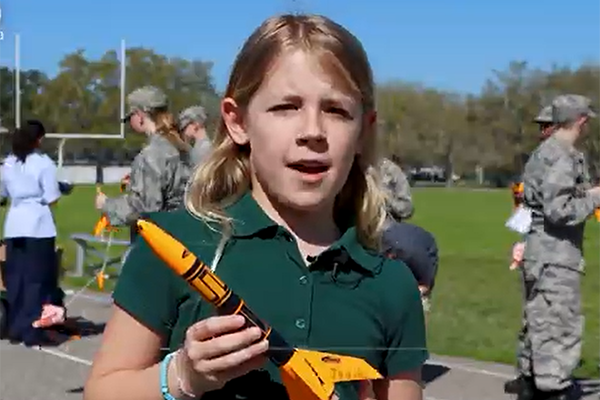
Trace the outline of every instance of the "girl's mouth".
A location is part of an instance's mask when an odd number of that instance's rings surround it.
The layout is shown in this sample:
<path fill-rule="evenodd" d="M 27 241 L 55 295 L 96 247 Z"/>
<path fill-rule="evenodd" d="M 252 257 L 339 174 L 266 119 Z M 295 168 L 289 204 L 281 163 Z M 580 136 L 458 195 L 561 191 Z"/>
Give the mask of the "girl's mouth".
<path fill-rule="evenodd" d="M 332 166 L 328 163 L 319 161 L 309 160 L 303 160 L 288 164 L 289 168 L 294 170 L 300 174 L 300 179 L 306 183 L 311 184 L 315 184 L 323 180 Z"/>
<path fill-rule="evenodd" d="M 304 174 L 319 174 L 327 172 L 329 170 L 329 166 L 325 164 L 316 164 L 314 163 L 310 164 L 298 163 L 294 163 L 289 165 L 289 167 L 295 170 Z"/>

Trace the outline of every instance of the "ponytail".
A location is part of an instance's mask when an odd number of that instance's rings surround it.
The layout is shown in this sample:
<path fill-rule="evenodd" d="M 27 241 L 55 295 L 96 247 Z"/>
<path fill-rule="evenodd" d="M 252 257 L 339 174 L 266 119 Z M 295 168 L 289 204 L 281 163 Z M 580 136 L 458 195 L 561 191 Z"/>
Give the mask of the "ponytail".
<path fill-rule="evenodd" d="M 14 130 L 12 136 L 12 152 L 20 162 L 25 163 L 26 158 L 38 148 L 39 141 L 45 134 L 45 129 L 41 122 L 34 120 L 29 120 L 25 126 Z"/>
<path fill-rule="evenodd" d="M 162 110 L 150 114 L 151 119 L 153 120 L 156 126 L 156 132 L 164 137 L 179 150 L 187 152 L 191 150 L 191 146 L 188 141 L 184 139 L 180 133 L 174 117 L 170 112 Z"/>

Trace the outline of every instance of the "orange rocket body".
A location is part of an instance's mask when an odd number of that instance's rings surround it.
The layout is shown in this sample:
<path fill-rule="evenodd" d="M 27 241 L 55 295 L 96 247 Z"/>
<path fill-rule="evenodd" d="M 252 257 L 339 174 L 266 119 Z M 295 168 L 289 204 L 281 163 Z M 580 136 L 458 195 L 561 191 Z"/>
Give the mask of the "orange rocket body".
<path fill-rule="evenodd" d="M 524 189 L 524 185 L 523 182 L 516 182 L 511 185 L 511 189 L 513 200 L 513 207 L 516 208 L 520 206 L 523 202 Z"/>
<path fill-rule="evenodd" d="M 145 220 L 138 220 L 137 224 L 138 232 L 157 256 L 178 275 L 187 281 L 204 299 L 212 304 L 221 315 L 236 314 L 243 315 L 246 321 L 245 327 L 257 326 L 263 333 L 262 338 L 269 341 L 268 357 L 279 369 L 290 400 L 330 400 L 334 392 L 334 386 L 336 382 L 379 379 L 383 377 L 364 360 L 358 358 L 323 352 L 294 348 L 288 344 L 280 334 L 254 314 L 244 302 L 195 255 L 176 239 L 152 222 Z"/>
<path fill-rule="evenodd" d="M 94 236 L 100 236 L 105 232 L 116 231 L 117 229 L 111 225 L 109 220 L 108 217 L 104 214 L 102 214 L 98 221 L 96 223 L 94 227 L 93 232 Z M 96 192 L 97 194 L 102 193 L 100 186 L 96 186 Z"/>

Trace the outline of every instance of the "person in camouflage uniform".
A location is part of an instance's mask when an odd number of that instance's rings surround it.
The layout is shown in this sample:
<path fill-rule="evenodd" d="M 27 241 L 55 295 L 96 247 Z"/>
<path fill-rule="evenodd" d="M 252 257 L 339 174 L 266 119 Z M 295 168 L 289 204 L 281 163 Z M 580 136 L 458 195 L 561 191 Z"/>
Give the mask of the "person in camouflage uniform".
<path fill-rule="evenodd" d="M 396 221 L 409 219 L 414 213 L 414 209 L 410 189 L 410 185 L 406 176 L 400 167 L 390 159 L 384 158 L 379 166 L 379 172 L 381 179 L 383 188 L 386 195 L 386 207 L 391 217 Z"/>
<path fill-rule="evenodd" d="M 540 135 L 540 140 L 542 141 L 548 138 L 552 133 L 554 129 L 554 124 L 552 118 L 552 106 L 550 105 L 543 108 L 533 121 L 539 125 Z"/>
<path fill-rule="evenodd" d="M 105 214 L 112 226 L 130 225 L 143 213 L 173 210 L 182 207 L 185 189 L 190 176 L 191 167 L 189 160 L 190 145 L 181 137 L 174 118 L 168 110 L 167 96 L 158 88 L 151 86 L 145 86 L 132 92 L 127 99 L 130 110 L 124 120 L 130 123 L 134 130 L 145 133 L 148 138 L 147 143 L 133 161 L 126 193 L 118 197 L 108 198 L 101 192 L 96 196 L 96 208 Z"/>
<path fill-rule="evenodd" d="M 191 151 L 190 156 L 191 162 L 195 165 L 199 164 L 209 155 L 212 150 L 212 143 L 207 135 L 205 126 L 207 117 L 204 107 L 198 105 L 189 107 L 181 112 L 179 115 L 179 129 L 182 134 L 194 140 L 194 145 Z"/>
<path fill-rule="evenodd" d="M 551 134 L 554 128 L 554 125 L 552 121 L 552 106 L 545 106 L 534 119 L 533 122 L 537 123 L 539 127 L 540 137 L 539 135 L 540 141 L 547 139 Z M 512 186 L 513 198 L 513 203 L 515 208 L 521 204 L 523 200 L 523 193 L 522 186 L 523 188 L 522 178 L 517 181 Z"/>
<path fill-rule="evenodd" d="M 539 127 L 539 137 L 540 141 L 544 141 L 551 135 L 554 130 L 555 126 L 552 120 L 552 105 L 544 107 L 534 119 L 533 122 L 537 123 Z M 513 183 L 511 187 L 513 198 L 513 206 L 516 210 L 523 202 L 523 186 L 522 175 L 517 181 Z M 512 255 L 512 262 L 509 268 L 512 270 L 517 268 L 522 260 L 522 256 L 525 242 L 521 241 L 513 244 Z M 513 380 L 506 383 L 505 388 L 505 393 L 517 393 L 519 381 L 517 380 Z"/>
<path fill-rule="evenodd" d="M 588 119 L 597 116 L 590 108 L 590 99 L 577 95 L 563 95 L 556 97 L 552 103 L 552 118 L 555 128 L 550 137 L 543 141 L 531 155 L 525 167 L 524 176 L 524 205 L 531 210 L 532 220 L 530 230 L 525 236 L 525 245 L 521 269 L 524 283 L 524 306 L 523 325 L 519 337 L 518 362 L 519 381 L 518 400 L 546 399 L 566 399 L 572 384 L 571 374 L 579 363 L 583 326 L 580 295 L 580 281 L 583 270 L 583 234 L 586 221 L 600 205 L 600 187 L 591 188 L 587 166 L 583 154 L 574 148 L 574 143 L 579 138 Z"/>
<path fill-rule="evenodd" d="M 555 127 L 552 118 L 552 106 L 549 105 L 542 108 L 538 114 L 533 120 L 533 122 L 538 124 L 539 128 L 539 138 L 541 142 L 550 137 Z M 512 250 L 512 262 L 510 266 L 511 270 L 517 269 L 521 265 L 525 245 L 525 241 L 520 241 L 515 243 Z M 512 185 L 513 203 L 515 208 L 519 207 L 523 202 L 524 195 L 522 175 L 519 180 Z M 519 377 L 505 383 L 504 388 L 505 393 L 518 393 L 522 385 L 523 377 Z"/>

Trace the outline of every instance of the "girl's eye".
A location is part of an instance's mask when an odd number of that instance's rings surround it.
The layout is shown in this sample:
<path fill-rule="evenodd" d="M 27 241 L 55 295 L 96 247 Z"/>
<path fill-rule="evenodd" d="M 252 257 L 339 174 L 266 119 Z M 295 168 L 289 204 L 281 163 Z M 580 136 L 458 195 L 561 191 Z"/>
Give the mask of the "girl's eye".
<path fill-rule="evenodd" d="M 292 110 L 296 110 L 299 108 L 295 105 L 290 103 L 286 104 L 283 104 L 277 105 L 269 109 L 271 110 L 268 111 L 281 111 Z"/>
<path fill-rule="evenodd" d="M 330 107 L 325 110 L 325 111 L 329 113 L 332 113 L 337 114 L 342 117 L 347 119 L 351 119 L 351 116 L 349 112 L 342 108 L 336 107 Z"/>

